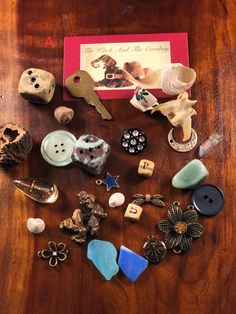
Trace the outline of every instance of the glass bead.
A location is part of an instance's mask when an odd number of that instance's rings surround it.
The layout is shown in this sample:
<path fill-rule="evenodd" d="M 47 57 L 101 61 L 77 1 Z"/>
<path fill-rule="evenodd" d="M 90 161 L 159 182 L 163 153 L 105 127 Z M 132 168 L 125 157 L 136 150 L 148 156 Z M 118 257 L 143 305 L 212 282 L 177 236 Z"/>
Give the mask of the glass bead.
<path fill-rule="evenodd" d="M 139 134 L 138 130 L 134 130 L 132 133 L 133 136 L 138 136 Z"/>
<path fill-rule="evenodd" d="M 130 141 L 131 145 L 136 145 L 137 143 L 138 142 L 134 139 L 133 139 Z"/>

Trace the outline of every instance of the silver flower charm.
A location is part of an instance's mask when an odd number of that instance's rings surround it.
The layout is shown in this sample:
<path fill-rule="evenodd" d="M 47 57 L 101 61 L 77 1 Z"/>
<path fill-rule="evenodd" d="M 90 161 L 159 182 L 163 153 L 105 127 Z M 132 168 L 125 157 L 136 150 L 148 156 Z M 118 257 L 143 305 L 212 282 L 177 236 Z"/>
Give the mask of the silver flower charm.
<path fill-rule="evenodd" d="M 181 251 L 185 252 L 189 250 L 192 246 L 192 242 L 193 238 L 198 238 L 204 233 L 204 229 L 202 225 L 197 222 L 198 218 L 198 215 L 193 205 L 188 206 L 188 210 L 183 213 L 180 207 L 180 202 L 174 202 L 168 211 L 168 218 L 160 221 L 157 227 L 166 234 L 165 237 L 165 244 L 168 249 L 172 249 L 176 253 L 180 253 Z"/>
<path fill-rule="evenodd" d="M 49 250 L 45 250 L 47 249 L 38 252 L 38 256 L 43 258 L 45 259 L 49 259 L 49 265 L 52 267 L 54 267 L 58 265 L 58 261 L 62 261 L 66 260 L 68 251 L 64 243 L 62 243 L 56 244 L 55 242 L 51 241 L 48 244 Z"/>

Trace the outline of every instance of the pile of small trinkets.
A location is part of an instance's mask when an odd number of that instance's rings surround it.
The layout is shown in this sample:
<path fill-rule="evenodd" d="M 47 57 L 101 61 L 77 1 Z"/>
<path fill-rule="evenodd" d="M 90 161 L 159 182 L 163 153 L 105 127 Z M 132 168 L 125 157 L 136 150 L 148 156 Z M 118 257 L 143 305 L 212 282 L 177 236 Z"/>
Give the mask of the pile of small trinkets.
<path fill-rule="evenodd" d="M 143 246 L 143 257 L 124 246 L 120 246 L 117 262 L 117 250 L 111 242 L 94 239 L 90 241 L 87 248 L 87 256 L 94 264 L 106 280 L 110 280 L 121 269 L 131 282 L 135 282 L 147 267 L 149 263 L 159 263 L 165 258 L 168 249 L 177 254 L 188 251 L 192 247 L 193 239 L 198 238 L 205 232 L 202 225 L 198 223 L 198 213 L 208 216 L 216 215 L 224 207 L 224 195 L 220 188 L 212 184 L 201 184 L 210 175 L 205 165 L 198 159 L 194 159 L 177 172 L 172 179 L 172 186 L 178 189 L 192 189 L 192 204 L 183 212 L 179 202 L 173 202 L 168 211 L 168 217 L 157 224 L 157 228 L 165 233 L 163 241 L 152 235 L 148 236 Z M 186 91 L 192 86 L 196 78 L 196 74 L 194 70 L 177 63 L 166 65 L 161 72 L 161 84 L 163 92 L 172 97 L 177 94 L 177 98 L 161 104 L 157 100 L 150 92 L 140 87 L 136 88 L 130 103 L 138 110 L 152 114 L 159 111 L 168 118 L 169 122 L 175 127 L 181 126 L 183 130 L 183 142 L 178 144 L 173 136 L 173 129 L 169 132 L 168 141 L 173 149 L 180 152 L 190 151 L 197 143 L 197 133 L 192 127 L 192 116 L 197 114 L 193 107 L 197 100 L 190 100 Z M 58 167 L 65 167 L 72 162 L 91 174 L 97 176 L 102 172 L 110 153 L 110 145 L 104 140 L 92 134 L 81 135 L 78 139 L 69 131 L 57 130 L 50 133 L 41 141 L 41 153 L 45 161 L 51 165 Z M 85 191 L 80 191 L 77 196 L 78 200 L 83 209 L 75 209 L 71 216 L 59 223 L 59 228 L 69 232 L 72 240 L 81 245 L 87 241 L 88 235 L 97 237 L 101 221 L 108 216 L 104 209 L 96 200 L 94 195 Z M 28 155 L 31 150 L 33 143 L 30 133 L 24 128 L 12 122 L 0 126 L 0 165 L 5 166 L 22 162 Z M 24 71 L 19 81 L 18 89 L 21 96 L 33 103 L 44 104 L 49 103 L 53 96 L 56 85 L 54 75 L 42 69 L 31 68 Z M 100 101 L 94 90 L 94 81 L 86 71 L 79 70 L 66 79 L 65 86 L 72 96 L 78 98 L 82 97 L 98 111 L 103 119 L 110 120 L 112 116 Z M 45 204 L 51 204 L 57 201 L 59 193 L 55 184 L 35 178 L 22 178 L 14 180 L 15 186 L 22 192 L 33 200 Z M 133 222 L 138 222 L 143 211 L 142 207 L 146 202 L 159 207 L 166 207 L 161 194 L 134 194 L 132 203 L 129 203 L 123 217 Z M 143 130 L 135 128 L 130 128 L 121 135 L 120 145 L 128 154 L 133 155 L 141 153 L 147 145 L 147 138 Z M 38 256 L 48 260 L 51 267 L 55 267 L 60 262 L 66 260 L 68 252 L 65 244 L 50 241 L 47 249 L 38 252 Z M 199 158 L 203 157 L 215 146 L 223 140 L 222 136 L 214 132 L 199 148 Z M 55 119 L 62 125 L 69 123 L 73 118 L 74 114 L 73 109 L 61 105 L 54 112 Z M 139 175 L 147 178 L 153 175 L 155 164 L 152 160 L 141 159 L 137 167 Z M 45 230 L 45 222 L 39 218 L 28 218 L 27 227 L 32 234 L 39 234 Z M 119 188 L 118 182 L 119 176 L 114 176 L 108 172 L 106 178 L 94 181 L 99 185 L 104 184 L 108 192 L 113 188 Z M 119 192 L 111 194 L 108 204 L 111 208 L 123 206 L 126 197 Z"/>

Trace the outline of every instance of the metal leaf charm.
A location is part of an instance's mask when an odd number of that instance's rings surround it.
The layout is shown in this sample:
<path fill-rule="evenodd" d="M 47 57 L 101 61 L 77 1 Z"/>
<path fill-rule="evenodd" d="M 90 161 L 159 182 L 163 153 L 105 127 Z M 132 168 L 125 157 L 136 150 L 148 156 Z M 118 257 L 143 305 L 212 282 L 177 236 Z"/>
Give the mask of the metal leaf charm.
<path fill-rule="evenodd" d="M 158 194 L 156 194 L 152 196 L 149 194 L 144 195 L 142 194 L 136 194 L 132 196 L 135 198 L 133 202 L 132 203 L 137 205 L 141 205 L 148 202 L 153 204 L 159 207 L 164 207 L 165 205 L 165 203 L 161 200 L 163 197 L 162 195 Z"/>

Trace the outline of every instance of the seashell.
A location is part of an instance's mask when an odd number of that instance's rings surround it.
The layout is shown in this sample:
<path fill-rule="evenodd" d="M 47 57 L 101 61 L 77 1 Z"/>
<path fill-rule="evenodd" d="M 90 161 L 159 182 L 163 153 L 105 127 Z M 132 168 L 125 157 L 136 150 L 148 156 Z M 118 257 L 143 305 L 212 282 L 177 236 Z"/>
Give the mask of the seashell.
<path fill-rule="evenodd" d="M 39 234 L 43 232 L 45 228 L 45 223 L 42 219 L 38 218 L 29 218 L 27 221 L 27 227 L 30 232 L 34 234 Z"/>
<path fill-rule="evenodd" d="M 56 185 L 48 182 L 37 179 L 25 178 L 23 179 L 18 179 L 13 181 L 16 187 L 24 194 L 28 197 L 40 203 L 48 204 L 52 204 L 53 203 L 57 200 L 58 196 L 59 193 Z"/>
<path fill-rule="evenodd" d="M 110 197 L 108 203 L 109 201 L 109 206 L 113 208 L 123 205 L 125 201 L 125 197 L 122 193 L 116 192 L 118 193 L 113 193 Z"/>
<path fill-rule="evenodd" d="M 15 163 L 19 163 L 23 161 L 27 156 L 31 150 L 33 144 L 31 136 L 28 131 L 23 128 L 15 123 L 10 122 L 0 126 L 0 165 L 7 165 Z"/>
<path fill-rule="evenodd" d="M 175 63 L 171 64 L 167 64 L 161 71 L 161 87 L 164 93 L 168 95 L 177 95 L 187 90 L 192 86 L 196 79 L 196 72 L 191 68 L 185 66 L 180 63 Z"/>
<path fill-rule="evenodd" d="M 73 109 L 69 108 L 65 106 L 59 106 L 61 107 L 57 107 L 54 112 L 54 116 L 59 123 L 63 125 L 64 125 L 70 122 L 72 119 L 74 115 L 74 113 Z"/>

